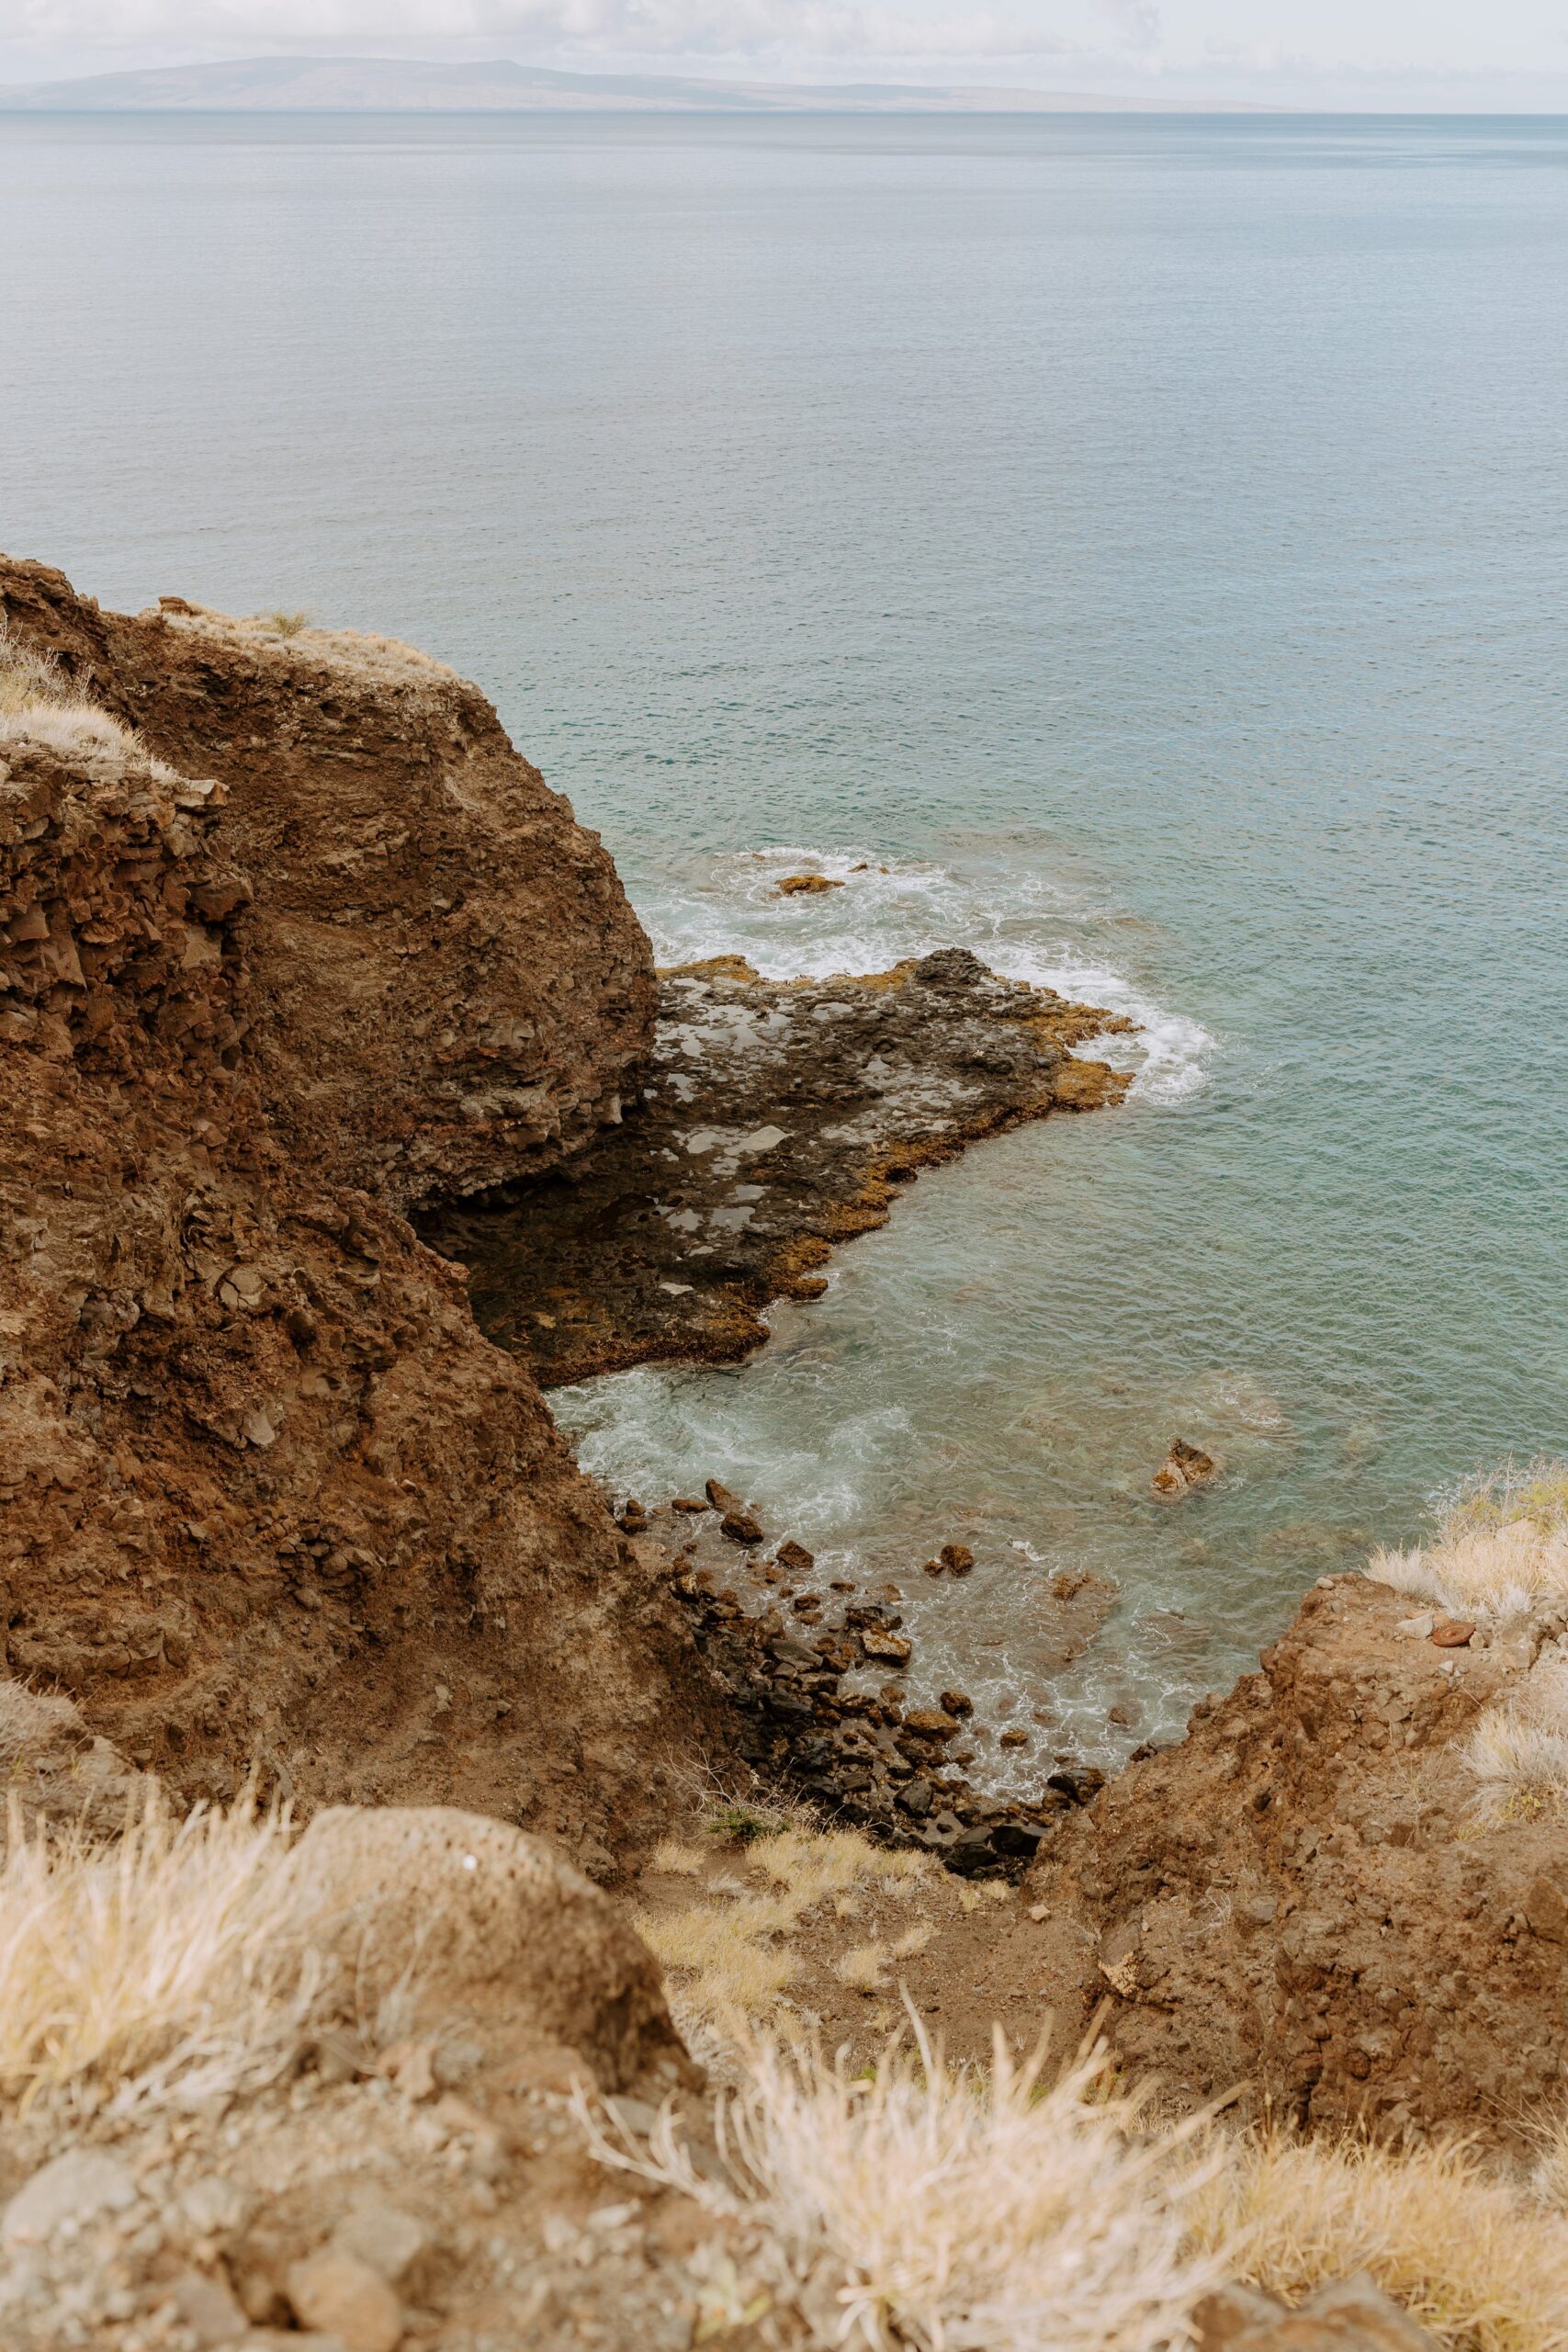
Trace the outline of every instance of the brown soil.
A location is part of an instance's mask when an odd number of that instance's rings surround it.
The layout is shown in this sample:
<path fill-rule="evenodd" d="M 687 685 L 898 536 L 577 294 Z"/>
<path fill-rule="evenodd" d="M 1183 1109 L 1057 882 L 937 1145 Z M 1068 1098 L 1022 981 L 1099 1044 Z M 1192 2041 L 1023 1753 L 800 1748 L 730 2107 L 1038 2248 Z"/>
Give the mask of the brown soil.
<path fill-rule="evenodd" d="M 92 1725 L 189 1794 L 226 1790 L 253 1758 L 305 1803 L 349 1795 L 454 1800 L 565 1835 L 598 1868 L 659 1809 L 665 1751 L 725 1736 L 681 1612 L 647 1577 L 557 1433 L 529 1373 L 475 1329 L 461 1272 L 420 1244 L 400 1212 L 419 1198 L 558 1159 L 618 1114 L 617 1088 L 648 1041 L 654 988 L 647 944 L 602 849 L 507 744 L 481 696 L 438 666 L 382 640 L 275 632 L 178 607 L 136 620 L 102 613 L 40 566 L 0 567 L 0 607 L 22 643 L 54 650 L 96 703 L 135 723 L 141 737 L 11 726 L 0 752 L 0 1101 L 7 1140 L 0 1288 L 0 1627 L 13 1672 L 72 1692 Z"/>
<path fill-rule="evenodd" d="M 899 1186 L 976 1140 L 1058 1110 L 1081 1111 L 1121 1101 L 1126 1075 L 1067 1051 L 1089 1037 L 1132 1027 L 1126 1020 L 993 975 L 965 951 L 947 950 L 875 976 L 784 982 L 763 979 L 739 958 L 722 958 L 664 974 L 654 1050 L 617 1131 L 602 1138 L 591 1157 L 543 1181 L 508 1184 L 500 1195 L 439 1207 L 421 1222 L 426 1238 L 472 1269 L 475 1314 L 491 1339 L 528 1361 L 546 1387 L 660 1358 L 739 1358 L 767 1338 L 760 1312 L 774 1296 L 818 1297 L 831 1245 L 886 1224 Z"/>
<path fill-rule="evenodd" d="M 1444 1648 L 1416 1629 L 1408 1599 L 1355 1575 L 1321 1580 L 1258 1672 L 1196 1709 L 1186 1741 L 1128 1768 L 1089 1808 L 1067 1816 L 1032 1872 L 1025 1891 L 1051 1913 L 1051 1965 L 1076 2021 L 1111 1996 L 1109 2031 L 1132 2067 L 1155 2068 L 1185 2098 L 1204 2098 L 1247 2083 L 1278 2112 L 1313 2127 L 1365 2125 L 1386 2134 L 1448 2124 L 1508 2138 L 1568 2077 L 1568 1820 L 1546 1817 L 1479 1825 L 1475 1786 L 1454 1746 L 1487 1701 L 1510 1690 L 1563 1624 L 1548 1611 L 1483 1647 Z"/>

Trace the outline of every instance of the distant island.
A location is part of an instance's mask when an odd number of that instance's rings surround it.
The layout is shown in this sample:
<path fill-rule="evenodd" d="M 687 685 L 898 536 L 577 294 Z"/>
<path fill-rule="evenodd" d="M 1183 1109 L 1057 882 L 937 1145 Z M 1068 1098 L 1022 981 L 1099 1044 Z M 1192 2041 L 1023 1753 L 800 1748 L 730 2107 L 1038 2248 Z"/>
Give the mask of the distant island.
<path fill-rule="evenodd" d="M 883 84 L 795 85 L 701 78 L 583 74 L 529 66 L 502 59 L 460 63 L 390 59 L 276 57 L 118 73 L 0 89 L 0 112 L 161 111 L 405 113 L 581 111 L 756 113 L 1116 113 L 1199 114 L 1278 111 L 1238 104 L 998 87 Z"/>

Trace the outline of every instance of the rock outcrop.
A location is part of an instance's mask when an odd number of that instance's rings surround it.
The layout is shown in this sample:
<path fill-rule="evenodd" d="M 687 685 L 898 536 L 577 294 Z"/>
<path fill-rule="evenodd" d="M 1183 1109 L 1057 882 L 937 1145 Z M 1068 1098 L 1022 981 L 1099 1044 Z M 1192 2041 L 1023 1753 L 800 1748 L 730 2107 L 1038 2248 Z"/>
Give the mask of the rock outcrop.
<path fill-rule="evenodd" d="M 1066 1815 L 1033 1869 L 1027 1891 L 1047 1915 L 1052 1967 L 1070 2014 L 1085 2018 L 1108 1999 L 1107 2029 L 1119 2052 L 1194 2099 L 1247 2085 L 1278 2113 L 1315 2128 L 1362 2125 L 1385 2135 L 1450 2124 L 1490 2137 L 1517 2135 L 1568 2078 L 1568 1818 L 1553 1809 L 1485 1822 L 1461 1746 L 1483 1707 L 1509 1696 L 1562 1637 L 1563 1612 L 1546 1610 L 1461 1647 L 1444 1646 L 1403 1595 L 1357 1575 L 1322 1579 L 1258 1672 L 1195 1710 L 1186 1741 L 1132 1764 L 1086 1810 Z"/>
<path fill-rule="evenodd" d="M 513 1182 L 490 1200 L 446 1203 L 421 1227 L 440 1250 L 471 1266 L 475 1313 L 491 1338 L 525 1357 L 547 1386 L 664 1358 L 736 1359 L 766 1340 L 761 1311 L 775 1296 L 812 1299 L 827 1289 L 822 1271 L 834 1245 L 886 1224 L 899 1187 L 981 1138 L 1059 1111 L 1084 1111 L 1121 1101 L 1128 1076 L 1070 1050 L 1089 1038 L 1134 1027 L 1127 1019 L 994 974 L 965 950 L 947 949 L 875 975 L 784 981 L 765 979 L 737 956 L 664 972 L 654 1047 L 623 1125 L 584 1161 L 558 1175 Z"/>
<path fill-rule="evenodd" d="M 188 1794 L 226 1790 L 253 1758 L 305 1802 L 356 1796 L 458 1802 L 570 1837 L 594 1864 L 658 1807 L 665 1744 L 723 1735 L 681 1614 L 643 1571 L 556 1431 L 530 1374 L 477 1332 L 461 1272 L 419 1243 L 403 1213 L 421 1200 L 557 1161 L 618 1116 L 618 1089 L 649 1035 L 654 989 L 648 947 L 603 850 L 509 746 L 481 696 L 441 668 L 387 642 L 231 622 L 176 603 L 136 619 L 103 613 L 41 566 L 0 565 L 12 680 L 0 721 L 0 1115 L 6 1138 L 0 1293 L 0 1628 L 12 1674 L 71 1694 L 93 1731 Z"/>

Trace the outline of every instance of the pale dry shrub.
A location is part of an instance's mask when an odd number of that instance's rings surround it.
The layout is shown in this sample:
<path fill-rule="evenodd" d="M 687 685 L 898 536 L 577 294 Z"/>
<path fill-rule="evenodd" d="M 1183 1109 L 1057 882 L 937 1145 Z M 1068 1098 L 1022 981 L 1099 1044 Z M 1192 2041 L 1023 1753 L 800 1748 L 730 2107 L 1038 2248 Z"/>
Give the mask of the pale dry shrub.
<path fill-rule="evenodd" d="M 1368 1576 L 1422 1601 L 1456 1613 L 1500 1619 L 1523 1613 L 1540 1600 L 1568 1600 L 1568 1464 L 1540 1460 L 1522 1469 L 1510 1463 L 1463 1486 L 1439 1516 L 1436 1539 L 1427 1546 L 1377 1551 L 1368 1564 Z"/>
<path fill-rule="evenodd" d="M 1435 2334 L 1475 2352 L 1563 2352 L 1568 2344 L 1568 2221 L 1532 2205 L 1506 2180 L 1488 2176 L 1476 2151 L 1459 2144 L 1398 2151 L 1358 2141 L 1336 2143 L 1266 2134 L 1233 2144 L 1228 2160 L 1200 2189 L 1190 2215 L 1196 2244 L 1225 2254 L 1230 2272 L 1293 2302 L 1323 2284 L 1363 2270 Z"/>
<path fill-rule="evenodd" d="M 646 2146 L 578 2093 L 576 2110 L 600 2163 L 672 2187 L 746 2231 L 748 2281 L 803 2312 L 816 2345 L 862 2347 L 869 2352 L 1150 2352 L 1186 2341 L 1192 2302 L 1227 2274 L 1223 2256 L 1192 2238 L 1187 2211 L 1221 2157 L 1195 2148 L 1191 2132 L 1147 2131 L 1141 2105 L 1111 2088 L 1100 2055 L 1089 2056 L 1047 2087 L 1039 2059 L 1020 2066 L 998 2033 L 990 2075 L 948 2066 L 917 2023 L 915 2047 L 890 2042 L 869 2077 L 850 2077 L 844 2062 L 765 2038 L 751 2044 L 743 2082 L 718 2105 L 723 2177 L 694 2165 L 667 2113 Z"/>
<path fill-rule="evenodd" d="M 0 618 L 0 741 L 21 745 L 33 744 L 88 765 L 95 772 L 118 769 L 139 748 L 134 735 L 80 692 L 53 656 L 25 645 Z"/>
<path fill-rule="evenodd" d="M 923 1854 L 878 1849 L 858 1832 L 790 1828 L 758 1838 L 747 1849 L 747 1866 L 771 1883 L 764 1891 L 710 1883 L 705 1900 L 675 1911 L 637 1912 L 633 1925 L 665 1969 L 677 1973 L 671 2002 L 682 2028 L 718 2024 L 730 2029 L 775 2008 L 797 1971 L 787 1939 L 819 1905 L 874 1887 L 905 1897 L 930 1882 L 935 1865 Z"/>
<path fill-rule="evenodd" d="M 74 1702 L 61 1693 L 36 1690 L 15 1679 L 0 1677 L 0 1771 L 7 1771 L 84 1733 L 81 1718 Z"/>
<path fill-rule="evenodd" d="M 1460 1748 L 1461 1758 L 1479 1783 L 1479 1810 L 1483 1822 L 1492 1826 L 1512 1820 L 1561 1816 L 1568 1812 L 1568 1661 L 1555 1655 L 1539 1663 L 1515 1690 L 1483 1712 Z"/>
<path fill-rule="evenodd" d="M 269 2082 L 291 2062 L 309 2026 L 317 1992 L 310 1952 L 290 1932 L 284 1869 L 293 1836 L 286 1814 L 260 1808 L 249 1791 L 231 1806 L 175 1818 L 154 1783 L 116 1841 L 96 1843 L 80 1828 L 26 1827 L 13 1801 L 0 1883 L 0 2097 L 15 2100 L 63 2093 L 88 2106 L 194 2099 Z"/>

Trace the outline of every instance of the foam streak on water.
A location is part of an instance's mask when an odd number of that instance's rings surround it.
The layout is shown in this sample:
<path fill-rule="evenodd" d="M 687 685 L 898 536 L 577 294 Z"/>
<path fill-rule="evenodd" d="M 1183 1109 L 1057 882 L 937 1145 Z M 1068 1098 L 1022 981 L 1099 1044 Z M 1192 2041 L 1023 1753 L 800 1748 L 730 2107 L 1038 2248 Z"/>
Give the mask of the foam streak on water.
<path fill-rule="evenodd" d="M 1039 867 L 1040 846 L 1021 852 L 972 844 L 946 864 L 901 859 L 865 844 L 838 849 L 778 845 L 734 853 L 668 879 L 664 895 L 640 905 L 660 963 L 671 964 L 736 952 L 771 978 L 872 972 L 945 946 L 967 946 L 995 970 L 1134 1019 L 1139 1034 L 1114 1043 L 1123 1066 L 1136 1069 L 1134 1096 L 1145 1102 L 1177 1102 L 1201 1087 L 1214 1040 L 1199 1021 L 1168 1010 L 1106 960 L 1100 943 L 1134 921 L 1128 910 L 1093 902 Z M 829 892 L 781 897 L 780 878 L 805 873 L 822 875 L 842 886 Z M 1108 1049 L 1091 1043 L 1081 1050 L 1096 1057 Z"/>

